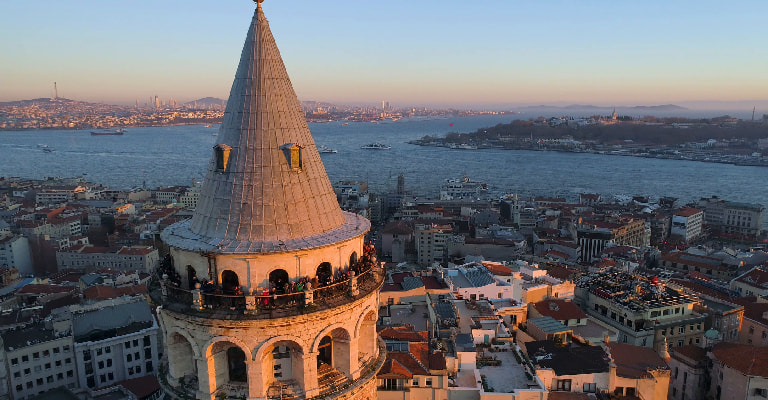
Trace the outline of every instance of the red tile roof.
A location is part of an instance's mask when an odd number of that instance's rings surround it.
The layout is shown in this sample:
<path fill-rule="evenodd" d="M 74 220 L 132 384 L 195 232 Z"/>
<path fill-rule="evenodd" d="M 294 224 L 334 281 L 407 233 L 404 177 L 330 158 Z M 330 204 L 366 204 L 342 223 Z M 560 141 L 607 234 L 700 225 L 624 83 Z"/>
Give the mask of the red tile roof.
<path fill-rule="evenodd" d="M 646 347 L 636 346 L 620 343 L 608 343 L 607 345 L 610 351 L 610 355 L 617 367 L 616 372 L 618 376 L 636 379 L 648 378 L 648 369 L 668 368 L 666 362 L 658 355 L 654 349 Z"/>
<path fill-rule="evenodd" d="M 677 354 L 684 356 L 692 361 L 697 362 L 707 359 L 706 350 L 700 347 L 692 345 L 683 345 L 685 346 L 675 347 L 670 349 L 671 356 L 673 357 Z"/>
<path fill-rule="evenodd" d="M 735 279 L 737 281 L 753 286 L 757 287 L 768 288 L 768 268 L 762 267 L 756 267 L 751 270 L 745 274 Z"/>
<path fill-rule="evenodd" d="M 757 347 L 744 344 L 726 342 L 722 342 L 717 344 L 713 347 L 712 352 L 716 359 L 728 366 L 740 372 L 745 375 L 752 376 L 768 377 L 768 347 Z"/>
<path fill-rule="evenodd" d="M 117 288 L 103 285 L 97 285 L 86 288 L 83 292 L 83 297 L 90 300 L 103 300 L 121 297 L 147 293 L 146 285 L 142 284 L 140 285 L 126 286 Z"/>
<path fill-rule="evenodd" d="M 530 304 L 532 307 L 543 316 L 549 316 L 556 320 L 561 321 L 572 319 L 586 319 L 587 315 L 574 303 L 570 301 L 560 300 L 545 300 Z"/>
<path fill-rule="evenodd" d="M 76 290 L 76 288 L 72 286 L 44 285 L 46 284 L 27 284 L 17 291 L 17 294 L 28 295 L 44 294 L 63 293 L 67 293 Z"/>
<path fill-rule="evenodd" d="M 768 311 L 768 303 L 745 303 L 744 306 L 744 318 L 746 318 L 761 324 L 768 326 L 768 319 L 764 317 Z"/>
<path fill-rule="evenodd" d="M 682 208 L 673 214 L 677 216 L 688 217 L 704 212 L 703 211 L 698 209 L 692 208 Z"/>
<path fill-rule="evenodd" d="M 147 255 L 156 250 L 149 247 L 123 247 L 116 253 L 122 255 Z"/>
<path fill-rule="evenodd" d="M 513 274 L 513 270 L 505 265 L 493 262 L 484 262 L 482 263 L 492 274 L 500 276 L 510 276 Z"/>

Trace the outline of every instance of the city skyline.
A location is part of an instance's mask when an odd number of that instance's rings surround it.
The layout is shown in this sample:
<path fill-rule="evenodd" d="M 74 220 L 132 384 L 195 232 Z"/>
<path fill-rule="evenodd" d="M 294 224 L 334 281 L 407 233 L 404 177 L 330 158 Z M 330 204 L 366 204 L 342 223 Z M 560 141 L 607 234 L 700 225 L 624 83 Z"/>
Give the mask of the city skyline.
<path fill-rule="evenodd" d="M 760 19 L 768 5 L 747 0 L 726 5 L 715 2 L 616 4 L 603 1 L 577 5 L 569 1 L 478 4 L 455 2 L 330 3 L 270 0 L 264 4 L 299 98 L 343 104 L 375 104 L 387 99 L 393 106 L 414 105 L 499 108 L 540 104 L 650 105 L 672 103 L 694 108 L 767 107 L 768 99 L 767 57 L 756 44 L 768 31 Z M 231 84 L 232 60 L 238 59 L 243 29 L 255 6 L 247 0 L 219 3 L 188 1 L 112 3 L 80 0 L 68 2 L 7 2 L 0 6 L 0 31 L 7 39 L 0 46 L 6 62 L 0 64 L 0 102 L 54 96 L 53 82 L 58 82 L 59 96 L 78 100 L 123 104 L 143 103 L 153 96 L 184 102 L 208 96 L 225 98 Z"/>

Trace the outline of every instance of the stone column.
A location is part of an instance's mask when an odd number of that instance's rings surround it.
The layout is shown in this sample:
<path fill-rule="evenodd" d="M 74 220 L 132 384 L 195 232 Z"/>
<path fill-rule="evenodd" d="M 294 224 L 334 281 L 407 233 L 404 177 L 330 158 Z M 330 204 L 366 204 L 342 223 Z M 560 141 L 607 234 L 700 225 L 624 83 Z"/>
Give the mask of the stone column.
<path fill-rule="evenodd" d="M 167 303 L 168 289 L 167 290 L 168 278 L 169 277 L 166 273 L 162 275 L 161 288 L 161 296 L 163 303 Z"/>
<path fill-rule="evenodd" d="M 200 283 L 196 283 L 195 288 L 192 292 L 192 303 L 191 307 L 196 310 L 201 310 L 203 309 L 203 305 L 201 293 L 200 288 Z"/>
<path fill-rule="evenodd" d="M 317 367 L 317 360 L 318 352 L 309 352 L 303 356 L 304 384 L 305 397 L 310 398 L 319 395 L 319 391 Z"/>
<path fill-rule="evenodd" d="M 251 314 L 249 315 L 258 314 L 256 296 L 252 295 L 246 295 L 245 298 L 245 314 Z"/>
<path fill-rule="evenodd" d="M 215 385 L 215 376 L 211 376 L 209 372 L 209 366 L 212 361 L 207 358 L 195 360 L 197 364 L 199 388 L 196 398 L 201 399 L 211 399 L 213 396 L 216 388 Z"/>
<path fill-rule="evenodd" d="M 354 271 L 350 271 L 350 281 L 349 294 L 352 296 L 357 296 L 359 293 L 359 291 L 357 283 L 357 277 Z"/>
<path fill-rule="evenodd" d="M 250 399 L 263 398 L 266 394 L 267 388 L 264 384 L 261 362 L 249 360 L 246 362 L 247 368 L 247 380 L 249 393 L 248 395 Z"/>
<path fill-rule="evenodd" d="M 359 343 L 360 337 L 349 340 L 348 346 L 349 352 L 349 369 L 351 376 L 349 376 L 353 381 L 357 379 L 361 376 L 362 371 L 360 370 L 359 353 Z"/>

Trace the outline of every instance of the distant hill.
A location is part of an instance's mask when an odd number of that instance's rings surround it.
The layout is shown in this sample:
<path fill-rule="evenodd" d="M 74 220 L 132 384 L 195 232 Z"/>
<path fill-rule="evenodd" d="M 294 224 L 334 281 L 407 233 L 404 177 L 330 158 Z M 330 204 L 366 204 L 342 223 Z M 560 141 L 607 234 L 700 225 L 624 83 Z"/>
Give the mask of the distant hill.
<path fill-rule="evenodd" d="M 20 100 L 7 102 L 0 102 L 0 106 L 10 106 L 23 107 L 27 106 L 43 104 L 64 103 L 70 104 L 74 103 L 78 103 L 89 104 L 86 102 L 81 102 L 63 98 L 59 98 L 56 100 L 47 97 L 45 98 L 40 98 L 24 100 Z"/>
<path fill-rule="evenodd" d="M 198 107 L 204 107 L 219 106 L 226 105 L 226 101 L 222 99 L 213 97 L 207 97 L 195 100 L 184 103 L 183 105 L 188 106 L 193 106 L 196 102 Z"/>
<path fill-rule="evenodd" d="M 688 110 L 687 108 L 671 104 L 648 106 L 622 106 L 618 107 L 608 106 L 601 106 L 577 104 L 571 104 L 573 105 L 561 106 L 546 105 L 528 106 L 523 108 L 528 109 L 546 109 L 569 110 L 610 110 L 614 109 L 621 110 L 644 111 L 679 111 Z"/>

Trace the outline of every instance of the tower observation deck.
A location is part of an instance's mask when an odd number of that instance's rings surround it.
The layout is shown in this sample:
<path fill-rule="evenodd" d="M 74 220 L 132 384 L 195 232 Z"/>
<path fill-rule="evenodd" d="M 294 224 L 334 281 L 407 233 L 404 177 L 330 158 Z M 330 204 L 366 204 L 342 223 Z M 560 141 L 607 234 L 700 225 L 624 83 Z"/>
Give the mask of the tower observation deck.
<path fill-rule="evenodd" d="M 215 399 L 219 395 L 246 399 L 375 398 L 376 376 L 386 354 L 375 328 L 383 274 L 372 246 L 363 242 L 371 224 L 364 217 L 341 211 L 259 1 L 248 31 L 218 138 L 212 152 L 198 205 L 191 219 L 171 225 L 160 234 L 170 253 L 160 269 L 160 282 L 151 291 L 163 332 L 167 358 L 159 375 L 165 392 L 173 398 Z"/>

